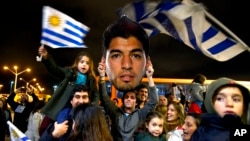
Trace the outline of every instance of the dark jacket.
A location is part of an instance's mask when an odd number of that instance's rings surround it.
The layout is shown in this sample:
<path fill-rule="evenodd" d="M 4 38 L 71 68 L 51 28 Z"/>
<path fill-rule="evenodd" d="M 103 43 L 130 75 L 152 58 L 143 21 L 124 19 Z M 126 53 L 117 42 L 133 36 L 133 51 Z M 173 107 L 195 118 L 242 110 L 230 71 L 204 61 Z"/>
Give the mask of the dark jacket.
<path fill-rule="evenodd" d="M 16 93 L 12 92 L 14 93 L 11 93 L 7 100 L 7 102 L 10 106 L 11 108 L 14 112 L 14 119 L 13 124 L 19 129 L 23 132 L 25 132 L 27 130 L 28 120 L 30 114 L 34 107 L 35 103 L 35 102 L 39 101 L 38 97 L 33 93 L 31 95 L 33 99 L 33 101 L 32 102 L 28 102 L 24 105 L 21 104 L 15 101 L 14 100 L 14 99 L 16 95 Z M 16 109 L 20 106 L 24 106 L 24 110 L 20 113 L 15 111 L 17 110 Z"/>
<path fill-rule="evenodd" d="M 0 109 L 0 141 L 4 141 L 5 140 L 5 136 L 6 132 L 5 132 L 7 128 L 6 119 L 4 110 L 1 108 Z"/>
<path fill-rule="evenodd" d="M 230 130 L 233 129 L 231 130 L 238 128 L 243 127 L 243 123 L 241 121 L 240 117 L 235 115 L 227 115 L 222 118 L 219 115 L 215 114 L 203 114 L 202 117 L 201 124 L 193 134 L 191 140 L 192 141 L 230 141 Z"/>
<path fill-rule="evenodd" d="M 149 87 L 149 100 L 142 109 L 135 109 L 132 113 L 127 116 L 125 114 L 122 108 L 120 108 L 114 105 L 107 93 L 106 87 L 106 83 L 102 80 L 99 84 L 100 92 L 100 97 L 102 104 L 105 109 L 105 110 L 110 117 L 112 122 L 111 127 L 111 131 L 114 141 L 133 141 L 134 139 L 134 134 L 137 129 L 138 125 L 145 120 L 146 116 L 150 111 L 154 109 L 158 102 L 158 97 L 156 91 L 156 87 Z"/>
<path fill-rule="evenodd" d="M 167 141 L 166 136 L 165 134 L 162 134 L 158 137 L 153 136 L 148 132 L 144 132 L 140 133 L 137 133 L 139 134 L 135 137 L 135 141 Z"/>
<path fill-rule="evenodd" d="M 76 79 L 76 75 L 74 71 L 70 68 L 67 67 L 63 68 L 56 65 L 52 57 L 49 55 L 47 59 L 43 59 L 42 61 L 49 73 L 63 81 L 59 84 L 56 90 L 49 101 L 47 103 L 42 110 L 42 114 L 43 113 L 53 120 L 57 120 L 56 119 L 60 111 L 62 110 L 69 100 L 74 88 Z M 89 92 L 90 100 L 95 103 L 99 103 L 99 96 L 96 83 L 96 79 L 92 77 L 88 76 L 87 81 L 87 85 L 90 91 Z"/>

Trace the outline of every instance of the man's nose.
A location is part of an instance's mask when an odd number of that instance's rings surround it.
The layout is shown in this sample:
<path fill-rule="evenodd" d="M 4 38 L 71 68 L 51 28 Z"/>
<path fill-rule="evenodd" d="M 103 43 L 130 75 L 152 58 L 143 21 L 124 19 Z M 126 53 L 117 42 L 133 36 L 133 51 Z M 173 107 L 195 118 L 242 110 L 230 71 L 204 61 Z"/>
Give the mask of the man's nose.
<path fill-rule="evenodd" d="M 132 68 L 132 60 L 130 56 L 129 55 L 125 55 L 122 59 L 122 68 L 128 70 Z"/>

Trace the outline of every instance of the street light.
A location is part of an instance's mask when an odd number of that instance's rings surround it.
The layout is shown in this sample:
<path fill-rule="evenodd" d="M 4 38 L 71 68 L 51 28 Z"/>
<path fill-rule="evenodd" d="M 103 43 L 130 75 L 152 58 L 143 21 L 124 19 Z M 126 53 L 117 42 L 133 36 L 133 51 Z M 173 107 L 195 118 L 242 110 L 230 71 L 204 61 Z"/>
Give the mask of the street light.
<path fill-rule="evenodd" d="M 18 71 L 17 72 L 18 68 L 17 66 L 12 67 L 15 69 L 13 70 L 6 66 L 4 66 L 4 70 L 8 70 L 15 75 L 14 88 L 14 93 L 16 90 L 17 81 L 18 75 L 19 75 L 25 72 L 30 72 L 31 71 L 30 68 L 28 68 L 24 70 L 19 72 Z"/>
<path fill-rule="evenodd" d="M 2 90 L 3 86 L 4 85 L 0 84 L 0 92 Z"/>
<path fill-rule="evenodd" d="M 34 81 L 34 82 L 38 79 L 34 78 L 32 80 L 28 81 L 27 81 L 22 78 L 18 78 L 21 80 L 25 82 L 26 84 L 26 88 L 27 88 L 30 82 Z"/>

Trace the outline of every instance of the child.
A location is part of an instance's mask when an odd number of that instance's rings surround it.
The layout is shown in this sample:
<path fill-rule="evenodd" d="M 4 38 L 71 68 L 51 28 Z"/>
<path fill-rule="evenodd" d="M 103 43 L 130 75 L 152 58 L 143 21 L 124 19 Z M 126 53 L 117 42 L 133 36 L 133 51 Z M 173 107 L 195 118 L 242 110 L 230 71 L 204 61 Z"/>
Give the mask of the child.
<path fill-rule="evenodd" d="M 136 135 L 135 140 L 136 141 L 166 141 L 166 137 L 164 133 L 165 133 L 165 119 L 163 115 L 156 111 L 152 111 L 148 113 L 146 118 L 145 121 L 145 125 L 146 131 L 142 132 L 140 132 Z"/>
<path fill-rule="evenodd" d="M 42 58 L 42 62 L 50 73 L 56 77 L 62 80 L 61 82 L 49 101 L 46 104 L 42 110 L 42 114 L 43 113 L 47 116 L 53 120 L 57 120 L 57 117 L 59 116 L 58 121 L 59 119 L 58 124 L 59 123 L 67 119 L 68 113 L 69 111 L 71 111 L 66 109 L 71 109 L 71 105 L 69 99 L 71 95 L 75 85 L 78 84 L 86 85 L 87 86 L 89 90 L 90 101 L 98 104 L 99 100 L 99 96 L 97 88 L 97 83 L 96 76 L 94 70 L 94 65 L 93 60 L 90 55 L 86 52 L 81 52 L 77 55 L 73 65 L 70 67 L 66 67 L 64 68 L 57 66 L 52 58 L 48 53 L 46 49 L 42 46 L 41 46 L 38 51 L 38 52 Z M 63 113 L 59 115 L 60 110 Z"/>
<path fill-rule="evenodd" d="M 189 84 L 188 92 L 189 92 L 191 97 L 190 98 L 190 106 L 188 110 L 188 112 L 191 112 L 202 113 L 202 109 L 204 98 L 203 100 L 203 95 L 206 91 L 206 86 L 205 88 L 204 84 L 207 79 L 205 75 L 201 74 L 197 74 L 194 78 L 191 84 Z"/>
<path fill-rule="evenodd" d="M 249 111 L 248 107 L 249 103 L 249 90 L 245 87 L 234 80 L 229 78 L 222 77 L 216 80 L 209 85 L 207 91 L 205 99 L 205 107 L 208 113 L 203 115 L 202 116 L 201 124 L 191 137 L 191 141 L 205 140 L 208 141 L 223 141 L 230 140 L 230 129 L 240 128 L 242 126 L 247 123 L 247 116 Z"/>

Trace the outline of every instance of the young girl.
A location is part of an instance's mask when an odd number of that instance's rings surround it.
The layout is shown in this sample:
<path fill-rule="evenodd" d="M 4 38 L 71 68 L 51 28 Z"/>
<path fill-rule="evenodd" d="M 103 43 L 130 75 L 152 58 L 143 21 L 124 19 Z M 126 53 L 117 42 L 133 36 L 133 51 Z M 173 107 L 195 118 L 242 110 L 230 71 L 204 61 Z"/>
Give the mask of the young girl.
<path fill-rule="evenodd" d="M 163 115 L 156 111 L 151 111 L 151 112 L 147 114 L 147 116 L 145 120 L 145 130 L 144 132 L 140 132 L 136 135 L 135 140 L 136 141 L 166 141 L 166 136 L 164 135 L 165 131 L 165 119 Z"/>
<path fill-rule="evenodd" d="M 96 76 L 94 70 L 94 64 L 93 60 L 90 55 L 86 52 L 81 52 L 77 55 L 75 60 L 72 66 L 70 67 L 64 67 L 64 68 L 57 66 L 52 58 L 48 53 L 46 49 L 42 46 L 41 46 L 38 51 L 39 55 L 42 56 L 42 62 L 50 73 L 56 77 L 62 80 L 61 82 L 49 101 L 46 104 L 42 110 L 42 114 L 43 113 L 47 116 L 53 120 L 56 120 L 58 115 L 60 111 L 67 107 L 71 105 L 69 101 L 69 99 L 73 89 L 74 89 L 74 85 L 78 84 L 82 84 L 87 86 L 89 89 L 89 94 L 91 102 L 97 103 L 98 105 L 99 100 L 99 96 L 98 92 Z M 62 115 L 62 121 L 66 118 L 67 118 L 67 112 L 65 112 L 66 117 L 65 118 Z"/>

